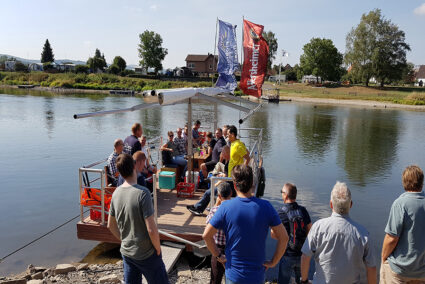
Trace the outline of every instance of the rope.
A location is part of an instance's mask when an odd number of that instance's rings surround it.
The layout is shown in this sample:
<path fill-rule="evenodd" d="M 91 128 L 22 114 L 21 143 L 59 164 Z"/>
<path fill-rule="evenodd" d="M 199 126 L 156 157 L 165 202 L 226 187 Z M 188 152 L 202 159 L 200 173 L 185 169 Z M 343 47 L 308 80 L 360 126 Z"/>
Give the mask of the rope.
<path fill-rule="evenodd" d="M 57 230 L 62 227 L 71 222 L 81 216 L 80 215 L 79 213 L 78 215 L 74 217 L 62 224 L 56 227 L 44 234 L 28 243 L 21 247 L 8 254 L 2 258 L 0 259 L 0 263 L 1 263 L 7 258 L 18 252 L 28 246 L 32 244 L 46 236 Z M 88 209 L 82 213 L 86 213 L 90 210 Z"/>

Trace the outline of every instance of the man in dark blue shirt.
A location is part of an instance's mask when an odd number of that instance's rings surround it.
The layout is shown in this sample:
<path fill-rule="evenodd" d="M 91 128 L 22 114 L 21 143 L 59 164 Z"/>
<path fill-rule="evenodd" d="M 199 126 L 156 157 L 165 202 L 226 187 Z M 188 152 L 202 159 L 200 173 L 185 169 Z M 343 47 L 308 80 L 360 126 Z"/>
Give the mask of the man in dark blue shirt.
<path fill-rule="evenodd" d="M 232 171 L 233 182 L 237 193 L 237 197 L 223 203 L 219 208 L 205 229 L 203 237 L 209 250 L 216 259 L 225 264 L 226 283 L 264 283 L 265 269 L 273 267 L 278 263 L 284 253 L 288 240 L 288 236 L 282 224 L 276 211 L 268 201 L 259 199 L 252 195 L 253 175 L 251 167 L 244 165 L 236 165 Z M 278 241 L 272 260 L 266 262 L 265 255 L 265 244 L 269 229 Z M 213 238 L 219 228 L 225 232 L 226 243 L 225 256 L 218 249 Z"/>
<path fill-rule="evenodd" d="M 221 128 L 217 128 L 215 132 L 216 142 L 212 151 L 211 158 L 210 162 L 202 163 L 200 167 L 204 178 L 207 178 L 208 172 L 212 171 L 217 163 L 219 161 L 221 152 L 226 143 L 225 138 L 224 140 L 222 130 Z"/>
<path fill-rule="evenodd" d="M 124 153 L 126 153 L 132 156 L 134 153 L 141 150 L 141 143 L 139 140 L 143 133 L 142 125 L 139 123 L 134 123 L 131 129 L 132 133 L 132 135 L 128 136 L 124 141 Z"/>
<path fill-rule="evenodd" d="M 289 237 L 288 246 L 283 257 L 280 259 L 279 267 L 278 284 L 289 284 L 290 282 L 292 272 L 294 272 L 296 283 L 300 283 L 301 273 L 301 256 L 302 254 L 301 249 L 303 244 L 312 225 L 310 217 L 305 207 L 298 205 L 296 201 L 297 193 L 297 188 L 294 184 L 286 183 L 281 190 L 282 198 L 284 202 L 283 207 L 277 211 L 280 218 L 288 233 Z"/>

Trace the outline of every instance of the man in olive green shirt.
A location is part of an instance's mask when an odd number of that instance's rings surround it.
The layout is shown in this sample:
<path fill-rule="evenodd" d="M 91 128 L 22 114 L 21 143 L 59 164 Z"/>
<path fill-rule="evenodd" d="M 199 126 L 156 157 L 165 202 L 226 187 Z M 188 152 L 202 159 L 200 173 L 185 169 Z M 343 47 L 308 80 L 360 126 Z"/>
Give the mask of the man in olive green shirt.
<path fill-rule="evenodd" d="M 137 175 L 134 164 L 133 158 L 127 154 L 121 154 L 117 159 L 117 167 L 120 175 L 124 178 L 125 182 L 115 190 L 112 196 L 108 222 L 108 227 L 115 237 L 121 241 L 121 246 L 120 251 L 123 257 L 124 275 L 124 279 L 126 283 L 141 283 L 143 274 L 149 283 L 161 283 L 168 284 L 168 277 L 162 260 L 159 235 L 157 227 L 154 218 L 154 210 L 150 193 L 148 189 L 137 184 Z"/>

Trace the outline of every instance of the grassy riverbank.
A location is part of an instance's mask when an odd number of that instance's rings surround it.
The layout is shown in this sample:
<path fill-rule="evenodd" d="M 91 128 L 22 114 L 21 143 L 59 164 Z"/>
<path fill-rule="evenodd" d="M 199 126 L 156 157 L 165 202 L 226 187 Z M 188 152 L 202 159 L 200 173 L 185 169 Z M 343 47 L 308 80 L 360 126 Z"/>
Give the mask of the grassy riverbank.
<path fill-rule="evenodd" d="M 362 100 L 382 102 L 387 102 L 399 104 L 414 105 L 425 105 L 425 88 L 417 87 L 386 87 L 382 88 L 376 87 L 352 86 L 344 86 L 333 88 L 319 88 L 300 83 L 276 85 L 268 83 L 266 83 L 263 89 L 270 89 L 264 93 L 272 94 L 276 94 L 275 88 L 279 89 L 280 96 L 285 97 L 313 98 L 324 99 L 353 100 Z"/>
<path fill-rule="evenodd" d="M 59 88 L 82 89 L 100 90 L 123 89 L 128 89 L 136 91 L 155 89 L 180 88 L 185 87 L 207 87 L 211 86 L 211 82 L 197 82 L 175 81 L 167 81 L 148 79 L 144 79 L 124 77 L 110 74 L 85 74 L 63 73 L 52 74 L 43 72 L 19 73 L 21 72 L 0 72 L 0 85 L 38 85 L 44 87 Z"/>

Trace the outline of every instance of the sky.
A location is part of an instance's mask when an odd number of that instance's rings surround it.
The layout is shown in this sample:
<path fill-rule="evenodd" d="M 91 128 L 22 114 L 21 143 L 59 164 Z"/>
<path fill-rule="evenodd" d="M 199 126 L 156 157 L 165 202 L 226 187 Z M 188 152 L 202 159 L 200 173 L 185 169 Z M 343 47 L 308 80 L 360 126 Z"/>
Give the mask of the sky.
<path fill-rule="evenodd" d="M 137 1 L 123 0 L 119 1 L 105 0 L 39 0 L 35 1 L 23 0 L 0 0 L 0 54 L 7 54 L 28 59 L 39 59 L 45 40 L 49 39 L 56 59 L 69 59 L 86 61 L 98 47 L 109 64 L 117 54 L 123 57 L 128 64 L 139 64 L 138 54 L 139 34 L 146 30 L 151 30 L 161 35 L 164 47 L 168 49 L 168 54 L 163 62 L 164 68 L 172 68 L 185 65 L 186 54 L 201 54 L 214 53 L 214 46 L 217 18 L 238 26 L 237 33 L 239 51 L 241 44 L 241 29 L 243 17 L 252 22 L 263 25 L 265 30 L 274 32 L 278 41 L 278 50 L 286 50 L 290 57 L 277 56 L 274 63 L 293 64 L 299 63 L 302 47 L 314 37 L 331 39 L 341 53 L 345 53 L 345 39 L 348 32 L 359 23 L 361 15 L 379 7 L 384 15 L 406 33 L 406 41 L 412 49 L 407 56 L 408 61 L 416 65 L 425 64 L 425 0 L 300 0 L 294 1 L 282 0 L 254 1 L 218 0 L 214 1 L 198 0 L 149 0 Z"/>

